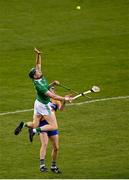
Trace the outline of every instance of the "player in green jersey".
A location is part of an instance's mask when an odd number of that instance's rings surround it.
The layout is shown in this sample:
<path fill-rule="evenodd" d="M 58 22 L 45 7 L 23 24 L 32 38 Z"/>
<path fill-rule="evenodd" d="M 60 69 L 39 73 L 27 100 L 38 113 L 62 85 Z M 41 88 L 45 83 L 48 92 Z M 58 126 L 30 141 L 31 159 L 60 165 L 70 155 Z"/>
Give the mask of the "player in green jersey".
<path fill-rule="evenodd" d="M 29 127 L 29 133 L 31 142 L 33 138 L 33 136 L 35 133 L 39 133 L 43 131 L 48 131 L 57 130 L 58 128 L 56 117 L 52 110 L 51 106 L 50 105 L 50 98 L 61 101 L 70 102 L 72 101 L 72 98 L 69 96 L 65 96 L 65 97 L 57 95 L 58 94 L 53 93 L 49 90 L 51 86 L 58 85 L 59 83 L 59 81 L 54 81 L 50 84 L 48 84 L 45 78 L 42 73 L 41 68 L 41 52 L 37 49 L 35 48 L 34 50 L 36 54 L 36 63 L 35 68 L 32 68 L 29 73 L 29 76 L 32 80 L 37 93 L 36 99 L 34 105 L 34 109 L 33 122 L 26 122 L 28 123 L 21 122 L 15 130 L 15 135 L 18 135 L 20 131 L 21 131 L 23 127 Z M 44 118 L 48 123 L 47 125 L 41 127 L 37 127 L 39 126 L 39 123 L 42 118 L 43 116 Z"/>

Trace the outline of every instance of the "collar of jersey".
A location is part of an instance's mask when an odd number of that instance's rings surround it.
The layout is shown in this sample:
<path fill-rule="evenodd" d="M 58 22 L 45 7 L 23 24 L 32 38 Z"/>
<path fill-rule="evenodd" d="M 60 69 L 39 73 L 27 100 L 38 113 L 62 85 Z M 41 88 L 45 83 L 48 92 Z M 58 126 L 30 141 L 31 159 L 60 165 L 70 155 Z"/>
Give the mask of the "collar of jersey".
<path fill-rule="evenodd" d="M 41 81 L 43 79 L 41 78 L 39 79 L 35 79 L 35 81 Z"/>

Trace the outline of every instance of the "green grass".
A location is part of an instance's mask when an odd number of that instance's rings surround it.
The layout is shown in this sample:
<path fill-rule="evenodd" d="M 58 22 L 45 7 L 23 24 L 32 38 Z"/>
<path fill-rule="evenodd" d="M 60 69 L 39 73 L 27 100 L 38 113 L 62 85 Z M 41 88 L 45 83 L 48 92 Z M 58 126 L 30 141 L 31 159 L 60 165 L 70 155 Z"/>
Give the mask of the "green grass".
<path fill-rule="evenodd" d="M 32 108 L 35 96 L 35 92 L 31 82 L 28 77 L 28 71 L 34 64 L 35 56 L 34 58 L 33 47 L 39 47 L 43 52 L 43 71 L 49 82 L 55 79 L 59 80 L 63 84 L 69 86 L 77 91 L 82 91 L 96 84 L 100 86 L 102 91 L 96 95 L 92 95 L 93 99 L 128 95 L 129 83 L 128 63 L 129 55 L 128 51 L 129 47 L 128 18 L 129 20 L 129 0 L 85 0 L 67 0 L 63 1 L 57 0 L 33 0 L 23 1 L 13 0 L 1 0 L 0 3 L 0 91 L 0 113 L 5 112 Z M 27 137 L 27 130 L 16 138 L 13 134 L 14 129 L 20 120 L 29 121 L 34 113 L 28 112 L 10 115 L 0 116 L 0 178 L 6 179 L 7 178 L 53 178 L 57 179 L 70 178 L 129 178 L 129 174 L 128 170 L 129 164 L 128 158 L 129 154 L 129 148 L 128 144 L 129 134 L 129 127 L 128 125 L 129 113 L 128 109 L 129 99 L 122 99 L 80 105 L 80 106 L 67 106 L 65 112 L 57 114 L 60 132 L 60 150 L 58 163 L 63 172 L 61 175 L 55 175 L 50 172 L 42 175 L 39 171 L 39 151 L 40 145 L 39 136 L 35 137 L 34 143 L 30 144 Z M 48 151 L 46 159 L 46 164 L 50 167 L 50 156 L 51 146 L 49 145 Z M 57 92 L 64 95 L 68 92 L 58 87 Z M 81 5 L 81 10 L 76 10 L 77 5 Z M 84 97 L 78 101 L 86 101 Z"/>

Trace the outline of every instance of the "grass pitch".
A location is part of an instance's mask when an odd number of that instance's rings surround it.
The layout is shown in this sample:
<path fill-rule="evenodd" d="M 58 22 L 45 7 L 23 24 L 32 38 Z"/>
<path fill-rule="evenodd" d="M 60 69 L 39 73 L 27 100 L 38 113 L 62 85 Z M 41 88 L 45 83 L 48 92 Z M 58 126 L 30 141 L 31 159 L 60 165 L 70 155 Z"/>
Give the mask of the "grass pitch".
<path fill-rule="evenodd" d="M 128 61 L 129 57 L 128 51 L 129 47 L 128 18 L 129 0 L 93 0 L 79 1 L 67 0 L 63 1 L 57 0 L 39 0 L 17 1 L 19 0 L 5 1 L 1 0 L 0 3 L 0 64 L 0 113 L 33 108 L 35 93 L 31 81 L 28 77 L 28 72 L 30 68 L 34 66 L 34 57 L 33 48 L 38 46 L 43 52 L 43 71 L 49 82 L 55 79 L 77 91 L 83 91 L 94 85 L 100 86 L 102 92 L 91 96 L 94 99 L 122 96 L 127 96 L 129 87 L 129 72 L 128 74 L 129 65 Z M 60 135 L 60 150 L 58 164 L 63 173 L 60 175 L 55 175 L 50 172 L 43 174 L 39 172 L 39 150 L 40 146 L 39 137 L 35 137 L 33 145 L 29 143 L 26 130 L 17 137 L 13 135 L 14 129 L 19 121 L 23 120 L 26 121 L 30 120 L 33 114 L 33 111 L 15 114 L 0 115 L 0 178 L 6 179 L 7 178 L 43 178 L 53 178 L 57 179 L 70 178 L 129 178 L 129 170 L 128 172 L 129 163 L 128 159 L 129 155 L 129 127 L 128 123 L 129 115 L 128 107 L 129 103 L 129 99 L 121 99 L 74 106 L 68 106 L 63 113 L 58 112 L 57 117 L 59 125 Z M 50 153 L 51 147 L 49 144 L 46 160 L 46 165 L 50 168 Z M 59 87 L 56 92 L 63 95 L 68 93 Z M 81 10 L 76 9 L 77 4 L 81 6 Z M 77 101 L 85 101 L 88 99 L 82 98 Z"/>

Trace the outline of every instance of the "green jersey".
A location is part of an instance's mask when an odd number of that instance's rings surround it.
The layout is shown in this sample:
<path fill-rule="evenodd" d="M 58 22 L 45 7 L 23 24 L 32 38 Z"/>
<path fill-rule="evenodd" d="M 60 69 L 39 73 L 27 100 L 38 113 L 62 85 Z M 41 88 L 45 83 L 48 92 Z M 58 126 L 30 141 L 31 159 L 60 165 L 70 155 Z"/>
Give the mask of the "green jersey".
<path fill-rule="evenodd" d="M 43 78 L 36 80 L 34 78 L 33 83 L 37 92 L 37 94 L 36 99 L 40 102 L 44 104 L 48 104 L 50 102 L 50 98 L 44 94 L 49 90 L 49 86 L 48 83 L 44 77 Z"/>

